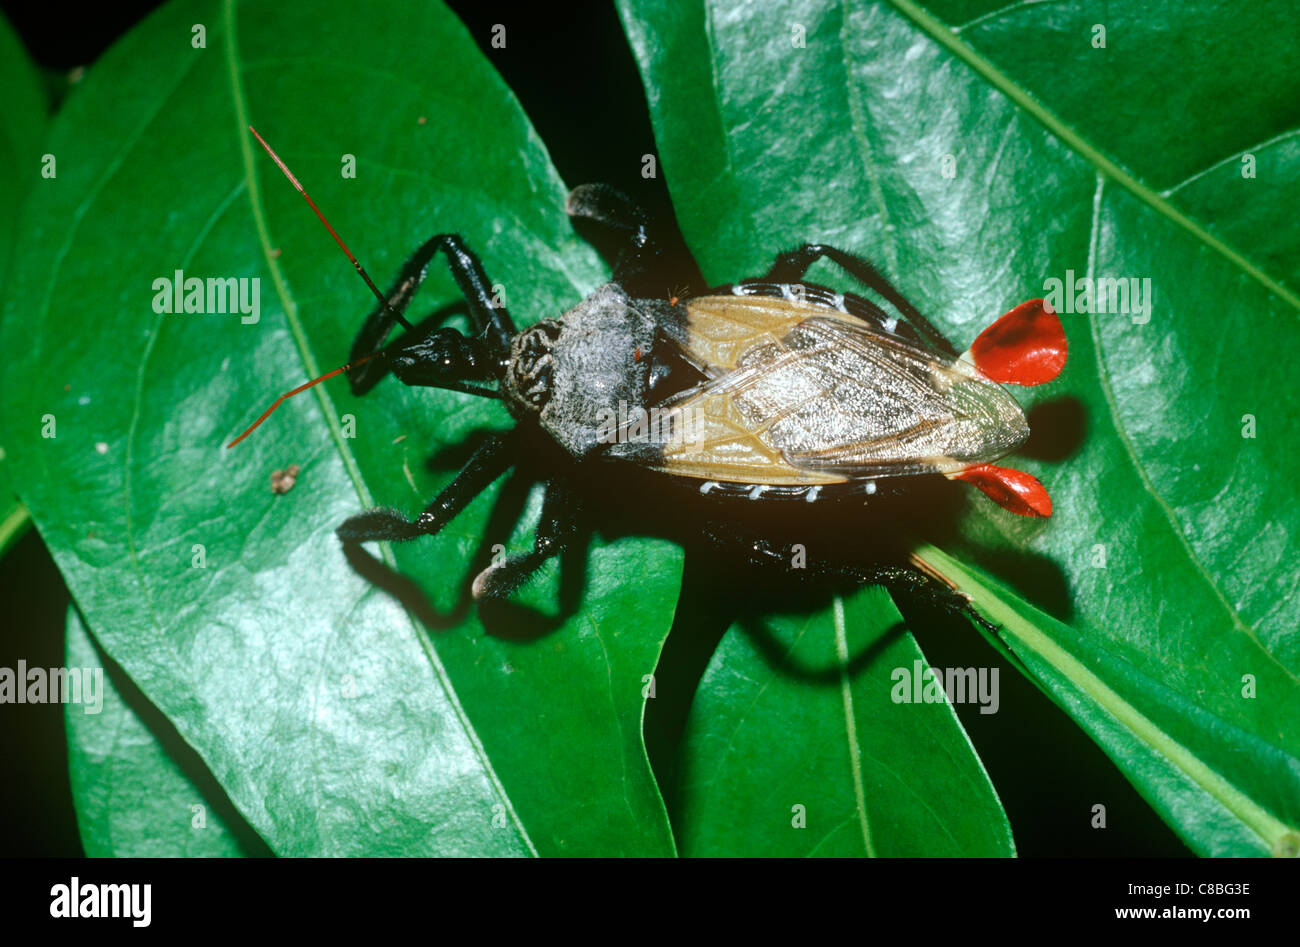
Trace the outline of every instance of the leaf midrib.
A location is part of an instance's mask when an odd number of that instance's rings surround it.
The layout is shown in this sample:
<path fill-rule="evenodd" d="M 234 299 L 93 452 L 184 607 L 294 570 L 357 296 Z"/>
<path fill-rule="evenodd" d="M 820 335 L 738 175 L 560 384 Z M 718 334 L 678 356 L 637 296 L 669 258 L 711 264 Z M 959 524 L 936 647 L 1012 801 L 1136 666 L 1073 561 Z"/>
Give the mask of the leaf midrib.
<path fill-rule="evenodd" d="M 1151 751 L 1161 756 L 1258 836 L 1270 850 L 1296 831 L 1181 742 L 1140 711 L 1033 621 L 1025 616 L 962 564 L 933 546 L 927 546 L 917 554 L 950 582 L 971 594 L 982 608 L 1009 633 L 1054 668 Z"/>
<path fill-rule="evenodd" d="M 849 656 L 843 600 L 841 596 L 835 595 L 832 602 L 833 625 L 837 659 L 840 666 L 840 686 L 845 722 L 847 747 L 860 832 L 867 857 L 877 857 L 867 812 L 865 787 L 862 772 L 862 753 L 857 734 L 857 719 L 853 700 L 851 680 L 849 674 Z"/>

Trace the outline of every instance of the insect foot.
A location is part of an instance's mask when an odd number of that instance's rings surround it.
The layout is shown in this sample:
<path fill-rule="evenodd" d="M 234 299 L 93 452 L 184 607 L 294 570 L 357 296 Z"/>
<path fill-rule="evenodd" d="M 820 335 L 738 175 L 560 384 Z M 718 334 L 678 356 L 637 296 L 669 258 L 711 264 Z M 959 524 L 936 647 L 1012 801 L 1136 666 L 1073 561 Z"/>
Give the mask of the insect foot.
<path fill-rule="evenodd" d="M 477 601 L 488 599 L 505 599 L 536 573 L 536 567 L 530 554 L 511 557 L 486 568 L 475 577 L 471 588 L 473 597 Z"/>

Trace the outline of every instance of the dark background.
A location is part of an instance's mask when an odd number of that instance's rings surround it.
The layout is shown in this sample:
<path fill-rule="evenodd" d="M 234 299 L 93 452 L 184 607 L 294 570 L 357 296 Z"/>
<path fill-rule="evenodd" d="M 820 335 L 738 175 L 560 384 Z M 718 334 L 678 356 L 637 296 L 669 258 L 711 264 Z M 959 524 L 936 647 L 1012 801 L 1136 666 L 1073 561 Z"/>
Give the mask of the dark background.
<path fill-rule="evenodd" d="M 932 665 L 1000 667 L 1001 709 L 996 715 L 980 715 L 974 704 L 957 707 L 1008 813 L 1020 855 L 1186 855 L 1190 853 L 1079 728 L 995 652 L 967 623 L 907 608 L 908 619 Z M 665 218 L 672 213 L 662 165 L 657 179 L 641 178 L 641 155 L 655 152 L 653 133 L 639 76 L 612 3 L 508 4 L 455 0 L 450 4 L 518 97 L 568 184 L 605 180 L 627 191 L 651 212 Z M 53 705 L 0 706 L 0 754 L 6 778 L 0 780 L 0 856 L 65 856 L 82 854 L 70 792 L 62 709 Z M 37 532 L 31 529 L 0 562 L 0 601 L 4 602 L 6 630 L 0 638 L 0 666 L 15 667 L 19 658 L 43 668 L 62 664 L 64 624 L 70 595 Z M 89 64 L 160 3 L 130 0 L 94 5 L 0 1 L 0 7 L 46 75 L 57 100 L 68 88 L 70 70 Z M 690 705 L 652 700 L 646 719 L 647 744 L 671 805 L 672 748 Z M 699 674 L 715 642 L 710 635 L 691 640 L 670 636 L 660 673 Z M 507 25 L 507 49 L 491 49 L 488 38 L 495 23 Z M 1090 829 L 1091 807 L 1106 804 L 1108 829 Z M 692 597 L 700 609 L 709 608 L 703 596 Z"/>

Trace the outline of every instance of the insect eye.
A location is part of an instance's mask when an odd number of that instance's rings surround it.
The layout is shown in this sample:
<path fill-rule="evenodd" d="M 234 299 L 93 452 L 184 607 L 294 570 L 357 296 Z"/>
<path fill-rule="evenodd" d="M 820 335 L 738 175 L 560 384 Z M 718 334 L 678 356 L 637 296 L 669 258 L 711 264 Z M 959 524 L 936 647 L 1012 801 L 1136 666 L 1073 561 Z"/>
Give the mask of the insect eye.
<path fill-rule="evenodd" d="M 509 384 L 519 399 L 536 410 L 540 410 L 550 398 L 553 379 L 552 348 L 559 334 L 559 326 L 544 321 L 527 330 L 518 337 L 507 373 Z"/>

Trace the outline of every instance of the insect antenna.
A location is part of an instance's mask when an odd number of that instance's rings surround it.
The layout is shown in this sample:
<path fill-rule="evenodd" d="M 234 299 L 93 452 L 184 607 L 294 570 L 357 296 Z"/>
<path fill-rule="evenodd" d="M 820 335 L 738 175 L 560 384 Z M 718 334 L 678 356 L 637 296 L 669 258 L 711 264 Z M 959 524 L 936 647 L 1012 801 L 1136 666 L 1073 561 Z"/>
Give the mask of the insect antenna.
<path fill-rule="evenodd" d="M 377 299 L 405 329 L 414 330 L 411 325 L 389 302 L 374 283 L 364 269 L 284 162 L 255 129 L 250 124 L 249 129 L 294 187 L 305 199 L 318 218 L 333 237 Z M 233 448 L 255 430 L 287 399 L 319 383 L 383 355 L 382 350 L 352 362 L 305 383 L 279 397 L 248 429 L 227 445 L 227 449 Z"/>
<path fill-rule="evenodd" d="M 233 448 L 250 434 L 259 426 L 287 399 L 319 383 L 382 355 L 382 352 L 377 352 L 328 372 L 282 395 L 248 428 L 238 437 L 227 445 L 227 449 Z"/>
<path fill-rule="evenodd" d="M 250 124 L 249 129 L 295 188 L 304 198 L 316 215 L 338 244 L 372 292 L 380 302 L 408 332 L 414 328 L 404 317 L 393 308 L 387 299 L 377 287 L 364 269 L 287 166 L 256 130 Z"/>

